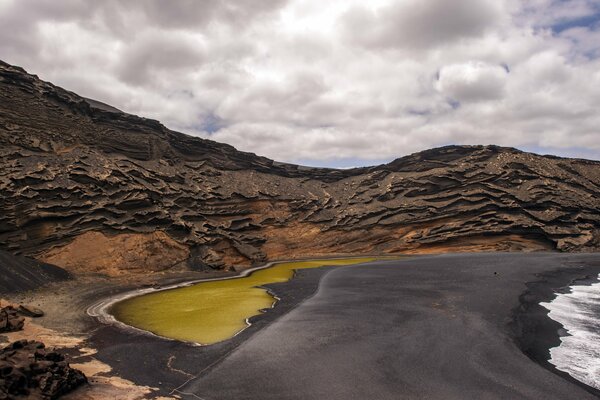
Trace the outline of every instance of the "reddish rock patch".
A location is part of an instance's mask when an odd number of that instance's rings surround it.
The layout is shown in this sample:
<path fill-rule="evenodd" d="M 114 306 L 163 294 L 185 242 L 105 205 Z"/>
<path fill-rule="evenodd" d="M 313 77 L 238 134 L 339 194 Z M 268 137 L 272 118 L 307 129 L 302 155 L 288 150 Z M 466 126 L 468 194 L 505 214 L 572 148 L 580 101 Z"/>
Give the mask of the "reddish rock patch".
<path fill-rule="evenodd" d="M 158 231 L 153 233 L 143 234 L 122 234 L 111 236 L 98 232 L 87 232 L 77 237 L 68 244 L 50 250 L 42 255 L 41 259 L 49 263 L 58 265 L 72 272 L 91 272 L 104 273 L 112 276 L 127 273 L 157 272 L 165 270 L 187 260 L 189 256 L 189 251 L 186 246 L 179 244 L 163 232 Z"/>

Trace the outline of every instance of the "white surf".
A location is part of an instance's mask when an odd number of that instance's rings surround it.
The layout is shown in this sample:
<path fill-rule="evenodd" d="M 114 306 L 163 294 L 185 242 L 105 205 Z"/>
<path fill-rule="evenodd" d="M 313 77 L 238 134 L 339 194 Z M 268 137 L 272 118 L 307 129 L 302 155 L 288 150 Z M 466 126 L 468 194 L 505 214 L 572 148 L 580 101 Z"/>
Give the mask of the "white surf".
<path fill-rule="evenodd" d="M 567 334 L 561 337 L 561 345 L 550 350 L 551 358 L 549 362 L 558 369 L 567 373 L 577 380 L 600 390 L 600 282 L 589 285 L 573 285 L 569 293 L 558 294 L 556 298 L 550 302 L 540 304 L 550 311 L 548 316 L 563 326 Z"/>

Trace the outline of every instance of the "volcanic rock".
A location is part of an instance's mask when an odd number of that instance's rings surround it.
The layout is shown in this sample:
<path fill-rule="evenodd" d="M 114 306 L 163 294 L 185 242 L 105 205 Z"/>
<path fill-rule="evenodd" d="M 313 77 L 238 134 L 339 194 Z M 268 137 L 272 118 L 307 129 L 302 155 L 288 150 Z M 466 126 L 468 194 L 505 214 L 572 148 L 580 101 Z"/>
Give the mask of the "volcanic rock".
<path fill-rule="evenodd" d="M 13 343 L 0 350 L 0 399 L 55 399 L 62 395 L 67 393 L 87 382 L 87 378 L 81 371 L 71 368 L 60 353 L 53 351 L 47 351 L 43 343 L 34 341 L 21 340 Z"/>
<path fill-rule="evenodd" d="M 219 143 L 171 131 L 156 121 L 131 115 L 47 83 L 17 67 L 0 63 L 0 220 L 0 248 L 61 266 L 71 271 L 116 274 L 166 270 L 184 264 L 195 269 L 253 265 L 266 260 L 323 255 L 458 251 L 527 250 L 589 251 L 600 249 L 600 162 L 538 155 L 496 146 L 448 146 L 413 154 L 380 166 L 342 170 L 303 167 L 278 162 Z"/>
<path fill-rule="evenodd" d="M 44 316 L 44 311 L 40 309 L 37 307 L 30 305 L 19 305 L 18 310 L 17 308 L 18 313 L 27 317 L 38 318 Z"/>
<path fill-rule="evenodd" d="M 6 332 L 10 332 L 19 331 L 23 329 L 24 323 L 24 318 L 20 316 L 16 308 L 10 306 L 0 308 L 0 333 Z"/>

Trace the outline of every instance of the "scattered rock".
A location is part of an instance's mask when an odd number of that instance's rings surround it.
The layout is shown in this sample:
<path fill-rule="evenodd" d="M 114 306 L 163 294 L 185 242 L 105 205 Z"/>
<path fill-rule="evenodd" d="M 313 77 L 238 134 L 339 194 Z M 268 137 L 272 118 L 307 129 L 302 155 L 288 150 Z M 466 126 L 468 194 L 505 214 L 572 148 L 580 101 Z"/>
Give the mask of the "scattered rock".
<path fill-rule="evenodd" d="M 44 315 L 44 311 L 39 308 L 36 307 L 31 305 L 19 305 L 18 310 L 17 308 L 18 313 L 24 316 L 35 318 L 43 317 Z"/>
<path fill-rule="evenodd" d="M 62 354 L 54 351 L 48 351 L 42 342 L 21 340 L 12 343 L 0 350 L 0 399 L 56 399 L 60 396 L 69 392 L 87 382 L 87 378 L 81 371 L 71 368 Z"/>
<path fill-rule="evenodd" d="M 18 310 L 11 306 L 7 306 L 0 309 L 0 332 L 10 332 L 19 331 L 23 329 L 24 323 L 24 318 L 18 314 Z"/>

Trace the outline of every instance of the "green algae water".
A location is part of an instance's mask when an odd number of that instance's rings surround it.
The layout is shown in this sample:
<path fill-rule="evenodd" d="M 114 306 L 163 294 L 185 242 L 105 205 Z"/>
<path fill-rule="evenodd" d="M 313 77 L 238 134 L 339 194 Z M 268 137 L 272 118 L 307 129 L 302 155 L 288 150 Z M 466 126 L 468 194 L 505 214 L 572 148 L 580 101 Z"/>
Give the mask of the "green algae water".
<path fill-rule="evenodd" d="M 260 310 L 271 307 L 276 299 L 260 286 L 268 284 L 289 281 L 293 276 L 294 270 L 330 266 L 349 265 L 375 261 L 376 257 L 375 258 L 321 260 L 279 263 L 271 267 L 255 271 L 247 276 L 238 278 L 201 282 L 190 286 L 155 292 L 127 299 L 117 303 L 111 309 L 111 313 L 120 321 L 137 328 L 151 332 L 164 337 L 203 344 L 213 344 L 231 338 L 247 326 L 246 320 L 252 316 L 260 314 Z"/>

